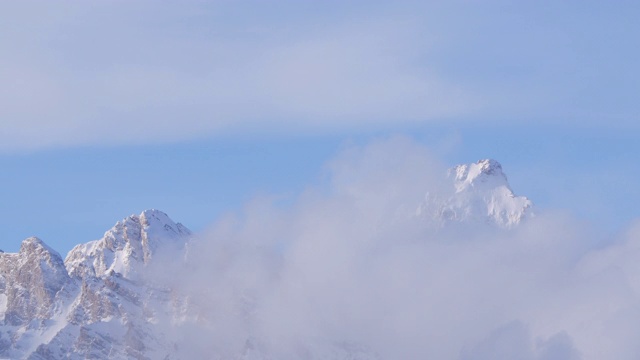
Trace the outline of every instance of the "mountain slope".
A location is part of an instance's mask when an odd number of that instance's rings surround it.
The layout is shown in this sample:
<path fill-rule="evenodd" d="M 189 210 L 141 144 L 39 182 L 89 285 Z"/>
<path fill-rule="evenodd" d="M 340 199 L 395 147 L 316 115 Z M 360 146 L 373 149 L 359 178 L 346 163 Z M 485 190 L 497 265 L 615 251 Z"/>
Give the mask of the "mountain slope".
<path fill-rule="evenodd" d="M 141 269 L 151 261 L 155 252 L 160 248 L 174 246 L 180 247 L 184 245 L 184 240 L 191 236 L 191 232 L 181 224 L 173 222 L 167 215 L 157 210 L 147 210 L 138 215 L 133 215 L 119 222 L 111 229 L 105 233 L 102 239 L 78 245 L 71 250 L 65 260 L 65 264 L 70 275 L 82 278 L 94 276 L 102 277 L 112 272 L 119 273 L 126 278 L 134 278 L 138 276 Z"/>

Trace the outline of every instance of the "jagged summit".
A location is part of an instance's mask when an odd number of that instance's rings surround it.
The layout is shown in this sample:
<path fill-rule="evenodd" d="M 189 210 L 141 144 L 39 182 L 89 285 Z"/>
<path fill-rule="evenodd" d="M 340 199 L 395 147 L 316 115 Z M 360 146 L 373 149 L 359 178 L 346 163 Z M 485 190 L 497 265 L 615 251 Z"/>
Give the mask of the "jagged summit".
<path fill-rule="evenodd" d="M 128 277 L 134 277 L 140 268 L 149 263 L 155 252 L 166 243 L 180 247 L 184 245 L 191 235 L 191 231 L 181 224 L 170 219 L 166 213 L 152 209 L 143 211 L 140 215 L 132 215 L 118 222 L 104 234 L 103 238 L 89 243 L 78 245 L 71 250 L 65 260 L 69 275 L 83 277 L 87 275 L 96 276 L 104 276 L 112 271 Z"/>
<path fill-rule="evenodd" d="M 456 180 L 463 181 L 473 181 L 479 177 L 483 175 L 491 175 L 504 176 L 504 173 L 502 171 L 502 165 L 497 161 L 493 159 L 484 159 L 470 164 L 462 164 L 458 165 L 453 168 L 456 174 Z"/>
<path fill-rule="evenodd" d="M 457 165 L 449 170 L 448 177 L 452 182 L 453 188 L 453 194 L 444 197 L 428 195 L 425 201 L 417 211 L 421 214 L 428 213 L 437 223 L 445 225 L 452 222 L 462 222 L 473 225 L 478 223 L 495 225 L 504 228 L 510 228 L 517 224 L 527 217 L 532 215 L 531 209 L 532 205 L 531 201 L 525 197 L 515 195 L 508 182 L 501 165 L 498 161 L 491 159 L 484 159 L 474 163 Z"/>

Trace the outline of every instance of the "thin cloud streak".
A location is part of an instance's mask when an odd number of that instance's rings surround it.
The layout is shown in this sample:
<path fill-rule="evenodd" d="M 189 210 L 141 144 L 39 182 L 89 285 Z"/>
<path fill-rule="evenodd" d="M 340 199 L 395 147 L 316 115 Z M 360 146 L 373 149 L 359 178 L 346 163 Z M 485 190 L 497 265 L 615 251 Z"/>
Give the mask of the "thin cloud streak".
<path fill-rule="evenodd" d="M 602 41 L 588 26 L 595 14 L 602 14 L 602 21 L 618 24 L 604 29 L 613 36 L 629 36 L 624 8 L 602 11 L 590 3 L 577 14 L 570 5 L 556 6 L 554 11 L 494 3 L 479 5 L 464 3 L 445 5 L 406 2 L 395 6 L 374 3 L 365 10 L 336 3 L 311 6 L 288 4 L 280 8 L 258 3 L 219 4 L 187 3 L 86 3 L 70 2 L 55 6 L 44 2 L 3 3 L 2 25 L 7 38 L 0 47 L 0 117 L 0 151 L 9 152 L 64 146 L 170 142 L 227 134 L 341 132 L 432 123 L 444 124 L 562 122 L 583 126 L 633 126 L 638 107 L 626 97 L 606 94 L 595 84 L 608 73 L 608 84 L 623 91 L 638 74 L 624 56 L 614 62 L 592 56 Z M 618 41 L 604 44 L 611 55 L 629 53 Z M 561 14 L 571 14 L 575 19 L 567 24 L 560 22 Z M 538 19 L 527 27 L 526 15 Z M 595 43 L 578 47 L 591 37 Z M 627 69 L 624 79 L 618 74 Z"/>

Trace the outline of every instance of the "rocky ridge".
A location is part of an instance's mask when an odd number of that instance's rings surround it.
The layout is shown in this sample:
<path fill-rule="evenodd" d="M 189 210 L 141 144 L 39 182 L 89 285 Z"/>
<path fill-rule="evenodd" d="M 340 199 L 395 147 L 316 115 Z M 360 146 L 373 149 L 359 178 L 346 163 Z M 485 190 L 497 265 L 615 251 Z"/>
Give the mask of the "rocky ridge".
<path fill-rule="evenodd" d="M 38 359 L 130 358 L 135 359 L 164 358 L 169 352 L 167 342 L 151 329 L 154 319 L 172 311 L 170 293 L 167 289 L 157 288 L 141 279 L 142 270 L 148 265 L 156 252 L 163 248 L 182 249 L 191 237 L 191 232 L 181 224 L 173 222 L 166 214 L 156 210 L 148 210 L 139 215 L 133 215 L 119 222 L 99 240 L 76 246 L 63 261 L 60 255 L 35 237 L 24 240 L 18 254 L 0 253 L 0 357 Z"/>

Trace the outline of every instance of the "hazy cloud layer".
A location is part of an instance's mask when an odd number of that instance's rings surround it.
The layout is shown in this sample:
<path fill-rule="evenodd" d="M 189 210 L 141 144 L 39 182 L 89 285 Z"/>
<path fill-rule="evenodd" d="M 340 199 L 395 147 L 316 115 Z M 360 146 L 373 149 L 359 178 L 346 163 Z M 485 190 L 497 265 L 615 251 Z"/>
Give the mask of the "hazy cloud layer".
<path fill-rule="evenodd" d="M 592 3 L 544 3 L 511 5 L 497 1 L 479 3 L 455 2 L 350 3 L 334 2 L 311 3 L 289 2 L 63 2 L 25 1 L 0 4 L 0 27 L 3 37 L 0 47 L 0 151 L 62 146 L 173 141 L 218 135 L 251 132 L 291 133 L 386 128 L 422 123 L 559 122 L 583 126 L 635 126 L 639 108 L 631 95 L 639 76 L 633 60 L 638 51 L 629 47 L 638 30 L 631 6 Z"/>
<path fill-rule="evenodd" d="M 163 263 L 162 279 L 184 293 L 191 294 L 195 322 L 177 329 L 176 338 L 190 358 L 216 351 L 228 355 L 241 352 L 247 344 L 273 355 L 273 359 L 339 358 L 336 348 L 360 349 L 384 359 L 603 359 L 637 359 L 640 351 L 636 338 L 640 305 L 639 228 L 636 224 L 616 240 L 596 238 L 590 226 L 567 215 L 539 209 L 537 216 L 511 231 L 476 226 L 436 229 L 414 213 L 426 190 L 446 196 L 448 190 L 442 183 L 443 166 L 424 148 L 406 139 L 397 138 L 347 150 L 330 164 L 329 186 L 309 189 L 290 206 L 278 205 L 278 201 L 257 198 L 242 214 L 225 217 L 191 245 L 187 268 L 173 262 Z"/>

